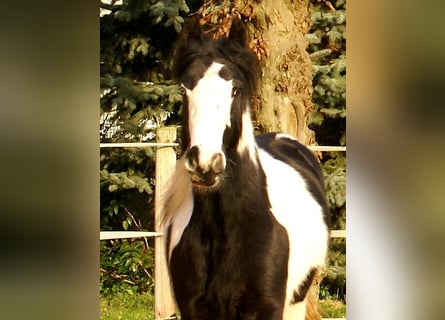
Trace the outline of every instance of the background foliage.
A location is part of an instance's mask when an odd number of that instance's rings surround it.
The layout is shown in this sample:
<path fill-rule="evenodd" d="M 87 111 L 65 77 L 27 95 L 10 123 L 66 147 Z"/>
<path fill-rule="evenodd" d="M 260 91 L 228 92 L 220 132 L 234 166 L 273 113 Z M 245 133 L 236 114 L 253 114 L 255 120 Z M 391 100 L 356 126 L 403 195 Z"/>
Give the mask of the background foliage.
<path fill-rule="evenodd" d="M 178 86 L 171 81 L 170 64 L 174 42 L 187 14 L 197 10 L 203 5 L 201 1 L 165 0 L 115 0 L 101 4 L 100 28 L 101 32 L 100 57 L 101 70 L 100 79 L 100 111 L 101 115 L 100 130 L 101 142 L 129 142 L 152 141 L 156 139 L 155 129 L 159 126 L 179 123 L 182 97 Z M 310 128 L 315 131 L 317 142 L 321 145 L 345 145 L 346 114 L 345 97 L 346 55 L 345 48 L 345 1 L 340 0 L 334 3 L 323 1 L 313 1 L 312 28 L 306 37 L 309 43 L 308 49 L 314 65 L 313 94 L 314 109 L 309 122 Z M 153 230 L 153 209 L 154 167 L 153 150 L 129 148 L 102 148 L 100 158 L 101 200 L 101 230 Z M 101 281 L 100 285 L 101 293 L 105 295 L 119 291 L 135 292 L 151 292 L 153 287 L 153 266 L 152 243 L 141 240 L 101 241 Z M 328 197 L 333 215 L 333 230 L 346 228 L 345 191 L 346 160 L 345 153 L 325 153 L 322 159 L 328 193 Z M 331 245 L 330 264 L 320 290 L 321 297 L 335 296 L 341 299 L 345 298 L 345 240 L 334 240 Z M 212 12 L 212 5 L 216 12 L 224 11 L 223 5 L 229 5 L 231 1 L 223 1 L 217 6 L 215 1 L 206 1 L 205 11 Z"/>
<path fill-rule="evenodd" d="M 309 127 L 316 132 L 316 140 L 320 145 L 345 146 L 346 142 L 346 0 L 328 1 L 312 0 L 313 7 L 311 18 L 312 26 L 306 37 L 309 43 L 308 50 L 310 54 L 314 69 L 313 88 L 314 88 L 313 97 L 314 109 L 309 120 Z M 342 152 L 332 152 L 324 154 L 322 164 L 325 176 L 328 200 L 330 205 L 332 215 L 331 222 L 331 229 L 346 230 L 346 154 Z M 332 239 L 327 273 L 320 287 L 320 296 L 325 297 L 333 296 L 338 299 L 346 299 L 346 241 L 342 239 Z"/>
<path fill-rule="evenodd" d="M 177 85 L 170 80 L 169 71 L 173 42 L 184 21 L 181 15 L 187 13 L 189 9 L 183 0 L 132 0 L 114 1 L 101 3 L 100 30 L 101 34 L 100 51 L 100 89 L 101 93 L 100 106 L 101 117 L 100 126 L 100 142 L 149 142 L 155 140 L 155 128 L 173 121 L 179 116 L 182 97 Z M 120 148 L 101 148 L 100 161 L 100 206 L 101 230 L 153 230 L 154 153 L 152 149 Z M 153 287 L 153 269 L 152 246 L 142 240 L 101 241 L 101 293 L 105 294 L 113 292 L 119 289 L 137 292 L 150 292 Z"/>

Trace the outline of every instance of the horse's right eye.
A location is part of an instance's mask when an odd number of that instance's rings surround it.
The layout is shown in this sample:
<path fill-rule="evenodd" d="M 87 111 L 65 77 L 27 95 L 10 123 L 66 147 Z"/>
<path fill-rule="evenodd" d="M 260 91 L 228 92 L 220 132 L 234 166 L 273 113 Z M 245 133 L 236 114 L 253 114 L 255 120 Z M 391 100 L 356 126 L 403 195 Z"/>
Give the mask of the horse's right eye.
<path fill-rule="evenodd" d="M 186 93 L 186 89 L 184 85 L 182 83 L 179 87 L 180 94 L 184 96 Z"/>
<path fill-rule="evenodd" d="M 236 97 L 239 93 L 240 91 L 240 89 L 235 87 L 233 88 L 232 89 L 232 98 Z"/>

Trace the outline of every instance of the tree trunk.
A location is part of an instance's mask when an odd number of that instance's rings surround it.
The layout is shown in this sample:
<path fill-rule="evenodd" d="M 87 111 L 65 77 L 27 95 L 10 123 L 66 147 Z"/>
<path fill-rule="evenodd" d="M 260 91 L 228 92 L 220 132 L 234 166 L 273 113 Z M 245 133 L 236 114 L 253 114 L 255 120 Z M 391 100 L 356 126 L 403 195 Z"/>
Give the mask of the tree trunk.
<path fill-rule="evenodd" d="M 258 95 L 258 106 L 254 106 L 254 111 L 258 125 L 262 131 L 279 131 L 291 134 L 304 144 L 314 144 L 315 140 L 313 132 L 307 128 L 306 121 L 313 107 L 311 99 L 312 91 L 312 64 L 306 50 L 307 42 L 304 36 L 309 31 L 310 23 L 309 0 L 296 1 L 288 0 L 282 0 L 265 1 L 250 1 L 255 17 L 255 31 L 262 40 L 266 51 L 262 60 L 262 80 L 259 86 Z M 237 6 L 241 10 L 245 5 L 245 1 L 238 1 Z"/>
<path fill-rule="evenodd" d="M 242 13 L 248 3 L 253 10 L 255 29 L 255 36 L 254 45 L 260 45 L 264 47 L 262 54 L 258 54 L 262 59 L 262 76 L 258 90 L 257 103 L 252 106 L 258 127 L 264 132 L 278 131 L 287 133 L 295 137 L 302 143 L 308 145 L 316 144 L 314 132 L 307 127 L 307 120 L 313 108 L 312 97 L 313 88 L 312 83 L 313 74 L 312 63 L 306 50 L 307 46 L 307 41 L 304 36 L 309 31 L 310 25 L 310 0 L 284 0 L 264 1 L 238 0 L 235 7 Z M 321 320 L 318 309 L 318 292 L 319 284 L 323 276 L 321 272 L 314 281 L 308 294 L 306 308 L 306 320 Z"/>

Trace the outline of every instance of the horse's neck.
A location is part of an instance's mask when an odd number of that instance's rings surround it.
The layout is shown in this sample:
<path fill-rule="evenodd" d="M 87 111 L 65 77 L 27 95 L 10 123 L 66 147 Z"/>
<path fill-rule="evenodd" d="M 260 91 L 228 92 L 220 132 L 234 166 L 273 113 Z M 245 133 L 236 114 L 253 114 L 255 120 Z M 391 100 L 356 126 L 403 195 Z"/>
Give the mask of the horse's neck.
<path fill-rule="evenodd" d="M 228 155 L 229 159 L 227 163 L 225 177 L 223 182 L 220 187 L 214 194 L 200 195 L 194 200 L 201 202 L 200 207 L 205 210 L 200 210 L 196 213 L 200 215 L 201 221 L 205 226 L 206 230 L 216 228 L 215 235 L 229 233 L 233 234 L 238 232 L 241 234 L 245 233 L 247 229 L 251 228 L 250 221 L 257 220 L 261 217 L 269 217 L 264 211 L 269 207 L 267 203 L 268 196 L 265 186 L 265 179 L 263 171 L 257 164 L 252 162 L 248 156 L 236 154 L 237 155 Z"/>
<path fill-rule="evenodd" d="M 259 164 L 257 148 L 255 144 L 243 153 L 234 152 L 227 155 L 227 164 L 225 177 L 221 192 L 225 195 L 234 197 L 236 198 L 242 195 L 246 201 L 251 198 L 254 202 L 257 194 L 258 186 L 264 185 L 264 174 L 260 165 Z"/>

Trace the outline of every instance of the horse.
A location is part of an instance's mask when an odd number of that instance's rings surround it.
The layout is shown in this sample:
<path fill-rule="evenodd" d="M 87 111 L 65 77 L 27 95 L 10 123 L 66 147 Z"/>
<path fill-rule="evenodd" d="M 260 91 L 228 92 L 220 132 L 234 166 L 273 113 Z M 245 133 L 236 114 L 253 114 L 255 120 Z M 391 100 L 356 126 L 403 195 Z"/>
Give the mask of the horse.
<path fill-rule="evenodd" d="M 326 199 L 323 175 L 319 163 L 310 150 L 290 136 L 282 133 L 267 133 L 256 135 L 253 129 L 250 102 L 259 80 L 259 62 L 248 46 L 248 35 L 244 23 L 238 19 L 233 20 L 228 36 L 215 40 L 206 36 L 197 19 L 190 19 L 179 36 L 173 60 L 173 73 L 184 92 L 182 130 L 183 156 L 178 160 L 163 202 L 163 226 L 167 261 L 173 292 L 182 320 L 214 319 L 219 320 L 298 320 L 307 318 L 307 303 L 308 291 L 318 270 L 325 265 L 329 235 L 329 212 Z"/>

